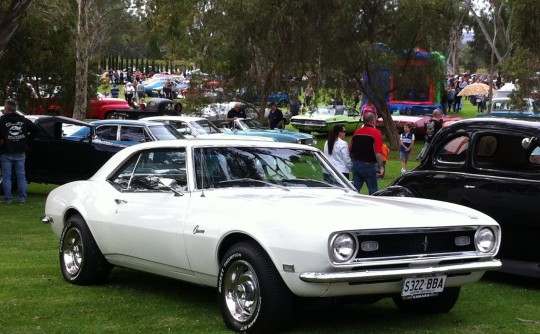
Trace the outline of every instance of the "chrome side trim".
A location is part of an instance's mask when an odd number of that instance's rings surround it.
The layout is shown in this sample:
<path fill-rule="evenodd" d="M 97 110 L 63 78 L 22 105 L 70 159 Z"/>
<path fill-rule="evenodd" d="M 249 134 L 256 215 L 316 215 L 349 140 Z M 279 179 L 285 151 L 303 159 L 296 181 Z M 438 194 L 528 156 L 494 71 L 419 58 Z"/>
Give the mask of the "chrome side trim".
<path fill-rule="evenodd" d="M 441 274 L 455 274 L 480 271 L 497 270 L 502 266 L 501 261 L 496 259 L 489 261 L 434 267 L 379 270 L 354 271 L 325 273 L 309 272 L 301 273 L 300 278 L 302 281 L 316 283 L 331 283 L 354 282 L 359 282 L 386 279 L 394 279 L 418 275 Z"/>

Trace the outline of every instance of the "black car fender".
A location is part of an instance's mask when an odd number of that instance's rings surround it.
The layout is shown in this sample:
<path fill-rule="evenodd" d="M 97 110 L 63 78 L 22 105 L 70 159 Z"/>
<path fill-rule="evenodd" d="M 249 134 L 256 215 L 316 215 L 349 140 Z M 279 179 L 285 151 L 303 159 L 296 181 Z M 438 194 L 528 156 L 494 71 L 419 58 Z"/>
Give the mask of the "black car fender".
<path fill-rule="evenodd" d="M 390 186 L 380 190 L 372 194 L 374 196 L 381 196 L 400 197 L 418 197 L 412 191 L 405 187 L 397 185 L 393 185 L 395 186 Z"/>

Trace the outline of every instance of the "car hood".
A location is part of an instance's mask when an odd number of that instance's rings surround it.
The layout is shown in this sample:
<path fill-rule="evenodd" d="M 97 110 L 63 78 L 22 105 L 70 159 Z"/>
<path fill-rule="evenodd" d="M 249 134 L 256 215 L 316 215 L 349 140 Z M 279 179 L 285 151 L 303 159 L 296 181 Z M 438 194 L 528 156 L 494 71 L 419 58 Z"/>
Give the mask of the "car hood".
<path fill-rule="evenodd" d="M 301 120 L 311 120 L 328 121 L 340 119 L 346 119 L 347 117 L 343 115 L 336 115 L 314 114 L 310 115 L 309 114 L 305 115 L 301 115 L 293 116 L 290 121 Z"/>
<path fill-rule="evenodd" d="M 462 206 L 450 203 L 425 199 L 405 197 L 377 197 L 360 195 L 351 190 L 347 192 L 343 190 L 314 188 L 306 189 L 293 188 L 289 191 L 280 189 L 250 190 L 242 187 L 243 191 L 235 190 L 225 191 L 228 200 L 223 202 L 232 202 L 241 203 L 242 217 L 246 214 L 245 210 L 256 209 L 253 213 L 253 218 L 262 222 L 261 226 L 275 226 L 279 220 L 286 225 L 306 224 L 305 230 L 313 229 L 322 230 L 327 233 L 334 231 L 356 229 L 375 229 L 386 228 L 454 226 L 458 225 L 493 224 L 494 220 L 481 212 Z M 260 212 L 273 213 L 261 216 Z M 276 215 L 284 218 L 276 221 Z"/>

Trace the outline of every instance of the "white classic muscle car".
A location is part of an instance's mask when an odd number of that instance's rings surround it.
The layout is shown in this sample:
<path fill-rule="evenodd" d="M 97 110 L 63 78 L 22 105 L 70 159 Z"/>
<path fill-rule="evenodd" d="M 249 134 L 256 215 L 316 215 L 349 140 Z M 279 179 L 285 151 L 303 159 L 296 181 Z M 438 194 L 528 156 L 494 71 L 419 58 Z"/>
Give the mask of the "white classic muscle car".
<path fill-rule="evenodd" d="M 297 297 L 392 297 L 399 309 L 424 313 L 448 312 L 457 301 L 461 285 L 479 280 L 485 271 L 498 269 L 501 264 L 495 257 L 500 243 L 500 228 L 494 220 L 482 213 L 459 205 L 417 198 L 370 197 L 358 194 L 318 149 L 304 145 L 257 141 L 201 140 L 194 139 L 145 143 L 125 148 L 114 156 L 89 180 L 70 183 L 54 189 L 48 197 L 42 222 L 49 224 L 60 239 L 60 268 L 66 281 L 79 285 L 94 284 L 105 281 L 113 266 L 127 267 L 217 288 L 223 318 L 228 328 L 241 332 L 271 331 L 287 324 Z M 413 215 L 418 219 L 408 220 Z"/>

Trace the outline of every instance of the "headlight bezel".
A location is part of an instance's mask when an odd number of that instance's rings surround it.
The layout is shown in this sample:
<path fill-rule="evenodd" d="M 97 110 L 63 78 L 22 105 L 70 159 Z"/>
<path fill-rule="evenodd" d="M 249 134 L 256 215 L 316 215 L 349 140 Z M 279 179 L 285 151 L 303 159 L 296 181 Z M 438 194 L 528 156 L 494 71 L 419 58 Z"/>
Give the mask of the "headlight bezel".
<path fill-rule="evenodd" d="M 356 236 L 352 233 L 344 231 L 346 232 L 337 232 L 332 235 L 329 241 L 329 255 L 332 263 L 339 264 L 345 264 L 349 263 L 354 260 L 358 252 L 359 245 Z M 345 243 L 349 242 L 352 244 L 347 248 L 351 249 L 345 254 L 340 254 L 336 242 L 343 246 Z"/>
<path fill-rule="evenodd" d="M 489 226 L 480 226 L 477 230 L 474 237 L 474 242 L 476 250 L 481 253 L 486 254 L 493 253 L 496 251 L 498 243 L 498 236 L 497 231 L 493 228 Z M 485 243 L 490 243 L 486 246 Z"/>

